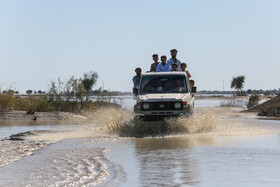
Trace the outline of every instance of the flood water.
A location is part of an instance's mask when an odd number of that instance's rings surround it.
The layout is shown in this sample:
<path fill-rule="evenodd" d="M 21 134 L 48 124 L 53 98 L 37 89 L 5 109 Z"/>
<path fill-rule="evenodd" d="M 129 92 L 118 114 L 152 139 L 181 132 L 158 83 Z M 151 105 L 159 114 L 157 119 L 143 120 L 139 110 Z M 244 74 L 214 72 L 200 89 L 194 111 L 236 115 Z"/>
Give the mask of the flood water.
<path fill-rule="evenodd" d="M 104 110 L 94 115 L 92 121 L 83 123 L 68 122 L 64 123 L 54 122 L 0 122 L 0 138 L 8 136 L 12 134 L 29 130 L 49 130 L 45 133 L 40 133 L 36 136 L 27 137 L 33 141 L 45 141 L 49 144 L 30 155 L 0 167 L 0 186 L 121 186 L 280 186 L 280 121 L 266 120 L 259 120 L 252 114 L 239 113 L 240 109 L 230 108 L 224 108 L 213 106 L 213 101 L 200 101 L 200 106 L 196 108 L 194 117 L 187 119 L 179 119 L 175 121 L 155 122 L 143 122 L 139 123 L 132 121 L 127 113 L 131 110 L 131 106 L 127 104 L 124 111 L 116 110 Z"/>

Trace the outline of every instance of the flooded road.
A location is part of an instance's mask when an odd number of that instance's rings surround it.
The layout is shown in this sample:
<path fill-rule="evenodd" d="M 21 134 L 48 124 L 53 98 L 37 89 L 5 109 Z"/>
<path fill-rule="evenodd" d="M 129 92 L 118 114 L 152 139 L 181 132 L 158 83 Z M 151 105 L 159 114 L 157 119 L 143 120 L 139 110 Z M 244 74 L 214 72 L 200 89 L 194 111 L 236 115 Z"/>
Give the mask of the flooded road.
<path fill-rule="evenodd" d="M 0 186 L 5 186 L 9 185 L 16 186 L 20 185 L 25 186 L 29 184 L 33 186 L 44 185 L 62 186 L 67 185 L 81 185 L 100 184 L 100 186 L 217 186 L 234 186 L 238 185 L 247 186 L 277 186 L 280 182 L 279 176 L 280 169 L 278 164 L 280 160 L 280 140 L 278 135 L 264 135 L 260 136 L 238 137 L 178 137 L 152 138 L 101 138 L 70 139 L 61 141 L 45 147 L 34 154 L 0 168 Z"/>
<path fill-rule="evenodd" d="M 0 186 L 95 186 L 223 186 L 276 186 L 280 184 L 280 135 L 280 121 L 259 120 L 252 114 L 239 113 L 240 108 L 205 107 L 197 107 L 193 118 L 161 122 L 150 122 L 137 123 L 133 121 L 124 112 L 116 110 L 105 110 L 92 116 L 92 121 L 85 124 L 57 125 L 58 129 L 49 126 L 49 121 L 45 127 L 45 131 L 37 131 L 35 135 L 26 137 L 21 146 L 17 145 L 20 150 L 22 145 L 28 145 L 28 141 L 46 145 L 29 155 L 0 167 Z M 7 140 L 0 142 L 2 153 L 10 145 Z M 44 125 L 40 123 L 39 127 L 33 124 L 29 129 L 44 130 Z M 8 145 L 3 146 L 4 142 Z"/>

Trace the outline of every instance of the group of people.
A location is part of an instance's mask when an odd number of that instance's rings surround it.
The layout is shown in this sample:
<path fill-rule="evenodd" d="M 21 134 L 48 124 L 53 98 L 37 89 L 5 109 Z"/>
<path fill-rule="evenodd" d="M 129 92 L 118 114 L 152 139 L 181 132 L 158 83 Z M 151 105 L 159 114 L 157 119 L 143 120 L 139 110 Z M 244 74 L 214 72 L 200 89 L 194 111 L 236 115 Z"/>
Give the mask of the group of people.
<path fill-rule="evenodd" d="M 152 57 L 154 62 L 152 65 L 151 63 L 150 72 L 159 72 L 176 71 L 182 71 L 186 72 L 187 76 L 190 78 L 191 78 L 191 74 L 187 71 L 187 67 L 186 63 L 181 63 L 181 61 L 177 59 L 177 51 L 176 49 L 172 49 L 171 51 L 170 49 L 171 57 L 167 62 L 167 57 L 163 55 L 162 57 L 161 55 L 161 63 L 158 62 L 159 59 L 158 54 L 156 54 L 152 55 Z"/>
<path fill-rule="evenodd" d="M 177 59 L 177 52 L 179 52 L 175 49 L 170 49 L 171 57 L 168 61 L 167 58 L 167 57 L 163 55 L 163 56 L 160 57 L 161 62 L 160 64 L 158 54 L 153 54 L 152 56 L 154 63 L 151 64 L 150 68 L 150 72 L 160 72 L 177 71 L 181 71 L 186 73 L 189 78 L 191 78 L 191 75 L 187 69 L 187 67 L 186 63 L 181 63 L 181 61 Z M 141 72 L 143 71 L 139 67 L 135 69 L 135 71 L 136 75 L 133 78 L 134 89 L 137 90 L 139 87 L 141 76 Z M 191 80 L 190 81 L 191 86 L 194 86 L 194 82 L 195 81 Z"/>

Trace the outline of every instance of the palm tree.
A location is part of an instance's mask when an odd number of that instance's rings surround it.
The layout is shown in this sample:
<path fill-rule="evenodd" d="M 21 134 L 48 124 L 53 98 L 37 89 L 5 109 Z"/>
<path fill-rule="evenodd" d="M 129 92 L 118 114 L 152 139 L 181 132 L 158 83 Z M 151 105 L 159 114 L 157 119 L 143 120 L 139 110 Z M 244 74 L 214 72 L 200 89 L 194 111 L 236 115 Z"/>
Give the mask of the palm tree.
<path fill-rule="evenodd" d="M 243 75 L 241 76 L 233 77 L 233 79 L 231 83 L 231 88 L 233 88 L 237 89 L 238 93 L 240 90 L 242 96 L 243 94 L 243 93 L 242 89 L 244 85 L 245 80 L 245 76 Z"/>

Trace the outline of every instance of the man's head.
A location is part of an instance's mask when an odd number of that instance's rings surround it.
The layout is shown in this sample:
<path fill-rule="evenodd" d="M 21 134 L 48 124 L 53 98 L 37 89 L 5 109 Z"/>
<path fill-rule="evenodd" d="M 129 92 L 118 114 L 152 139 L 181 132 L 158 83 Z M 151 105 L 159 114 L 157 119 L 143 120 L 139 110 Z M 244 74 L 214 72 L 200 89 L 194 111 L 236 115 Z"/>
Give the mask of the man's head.
<path fill-rule="evenodd" d="M 173 65 L 172 63 L 172 71 L 178 71 L 178 66 L 175 62 Z"/>
<path fill-rule="evenodd" d="M 176 58 L 177 54 L 177 50 L 176 49 L 172 49 L 170 50 L 171 56 L 172 58 Z"/>
<path fill-rule="evenodd" d="M 167 57 L 163 55 L 162 57 L 161 55 L 161 61 L 164 65 L 166 63 L 167 59 Z"/>
<path fill-rule="evenodd" d="M 175 80 L 175 85 L 178 86 L 182 86 L 182 81 L 180 79 L 176 79 L 178 80 Z"/>
<path fill-rule="evenodd" d="M 185 70 L 187 66 L 186 63 L 181 63 L 181 67 L 182 71 L 186 71 Z"/>
<path fill-rule="evenodd" d="M 195 83 L 195 81 L 194 80 L 190 80 L 190 86 L 193 87 Z"/>
<path fill-rule="evenodd" d="M 139 76 L 140 76 L 142 71 L 141 68 L 140 69 L 139 67 L 135 69 L 136 74 Z"/>
<path fill-rule="evenodd" d="M 158 62 L 159 58 L 158 59 L 158 54 L 153 54 L 152 57 L 154 62 Z"/>

